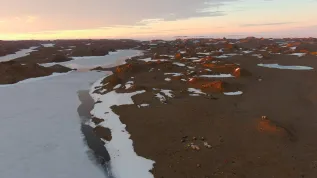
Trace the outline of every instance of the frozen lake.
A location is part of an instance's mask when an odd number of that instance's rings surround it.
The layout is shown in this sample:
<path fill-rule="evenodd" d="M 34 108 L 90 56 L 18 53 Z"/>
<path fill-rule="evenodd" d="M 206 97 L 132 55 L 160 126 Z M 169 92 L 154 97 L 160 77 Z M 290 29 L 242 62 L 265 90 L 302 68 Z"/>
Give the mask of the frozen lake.
<path fill-rule="evenodd" d="M 73 57 L 73 60 L 59 63 L 52 63 L 40 64 L 43 66 L 48 67 L 53 65 L 58 64 L 74 69 L 91 69 L 100 66 L 109 66 L 118 65 L 124 62 L 124 60 L 130 57 L 136 56 L 141 54 L 141 50 L 119 50 L 116 52 L 110 52 L 109 55 L 103 56 L 91 56 L 77 57 Z"/>
<path fill-rule="evenodd" d="M 0 58 L 0 62 L 10 61 L 11 60 L 22 57 L 29 55 L 31 52 L 36 51 L 36 48 L 38 47 L 31 47 L 27 49 L 23 49 L 19 51 L 18 51 L 14 54 L 10 54 L 5 56 L 1 56 Z"/>
<path fill-rule="evenodd" d="M 78 91 L 83 90 L 89 90 L 92 84 L 99 79 L 105 76 L 104 72 L 87 71 L 89 72 L 72 71 L 64 74 L 55 74 L 51 76 L 25 80 L 16 84 L 8 85 L 0 85 L 0 111 L 1 115 L 0 120 L 0 141 L 2 146 L 0 148 L 0 177 L 7 178 L 83 178 L 91 177 L 96 178 L 106 178 L 105 170 L 99 165 L 89 156 L 91 151 L 86 144 L 84 137 L 81 131 L 81 119 L 77 110 L 81 103 L 78 97 Z M 124 59 L 132 55 L 137 55 L 141 51 L 133 50 L 125 50 L 106 56 L 98 58 L 94 57 L 77 58 L 67 64 L 77 64 L 84 68 L 90 67 L 101 64 L 112 65 L 117 65 L 122 63 Z"/>

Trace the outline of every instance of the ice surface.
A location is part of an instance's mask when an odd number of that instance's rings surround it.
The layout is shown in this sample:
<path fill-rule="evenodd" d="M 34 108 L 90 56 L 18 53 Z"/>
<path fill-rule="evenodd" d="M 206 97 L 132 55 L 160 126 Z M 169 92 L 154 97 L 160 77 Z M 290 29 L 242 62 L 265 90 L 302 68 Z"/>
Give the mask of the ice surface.
<path fill-rule="evenodd" d="M 38 47 L 31 47 L 27 49 L 23 49 L 19 51 L 18 51 L 14 54 L 10 54 L 5 56 L 1 56 L 0 58 L 0 62 L 10 61 L 11 60 L 26 56 L 27 56 L 32 52 L 37 50 L 34 50 Z"/>
<path fill-rule="evenodd" d="M 125 59 L 129 58 L 130 57 L 136 56 L 141 54 L 141 50 L 120 50 L 117 52 L 112 52 L 108 54 L 110 55 L 100 56 L 91 56 L 77 57 L 73 57 L 73 60 L 59 63 L 51 63 L 41 64 L 41 65 L 46 67 L 53 66 L 53 65 L 58 64 L 74 69 L 91 69 L 100 66 L 106 66 L 116 64 L 120 64 L 124 63 Z"/>
<path fill-rule="evenodd" d="M 0 128 L 1 132 L 0 137 L 0 178 L 85 178 L 89 177 L 100 178 L 106 178 L 102 169 L 92 163 L 87 154 L 88 147 L 84 144 L 83 137 L 80 130 L 80 119 L 78 115 L 77 109 L 80 104 L 77 93 L 78 90 L 82 90 L 89 89 L 90 83 L 95 81 L 105 74 L 94 72 L 77 72 L 75 71 L 65 75 L 56 76 L 30 82 L 25 82 L 0 88 L 0 101 L 1 105 L 0 110 L 1 115 L 0 120 Z"/>
<path fill-rule="evenodd" d="M 134 93 L 117 93 L 113 91 L 103 95 L 97 93 L 93 93 L 95 87 L 102 85 L 100 82 L 103 80 L 101 79 L 92 86 L 90 93 L 92 97 L 95 101 L 101 101 L 101 103 L 95 104 L 94 108 L 90 113 L 96 117 L 104 119 L 106 121 L 101 123 L 102 126 L 111 130 L 112 137 L 111 141 L 107 142 L 105 145 L 110 155 L 111 159 L 110 163 L 114 177 L 123 178 L 153 178 L 153 175 L 149 172 L 153 167 L 154 161 L 146 159 L 137 155 L 134 150 L 132 141 L 130 138 L 130 134 L 125 130 L 126 125 L 121 122 L 118 115 L 113 112 L 110 107 L 114 105 L 125 105 L 134 104 L 131 98 L 132 96 L 146 92 L 145 90 L 133 92 Z"/>
<path fill-rule="evenodd" d="M 282 69 L 297 70 L 310 70 L 314 69 L 312 67 L 304 66 L 285 66 L 277 64 L 258 64 L 258 66 L 270 68 Z"/>

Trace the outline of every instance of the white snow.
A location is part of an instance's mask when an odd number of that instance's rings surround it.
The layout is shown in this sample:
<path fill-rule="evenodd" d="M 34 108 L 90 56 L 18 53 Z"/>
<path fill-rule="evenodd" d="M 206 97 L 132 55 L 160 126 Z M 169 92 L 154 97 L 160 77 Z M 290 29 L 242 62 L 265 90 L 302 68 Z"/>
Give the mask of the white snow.
<path fill-rule="evenodd" d="M 169 78 L 165 78 L 165 81 L 171 81 L 171 79 Z"/>
<path fill-rule="evenodd" d="M 290 49 L 294 51 L 294 49 L 295 51 L 297 47 L 290 47 Z"/>
<path fill-rule="evenodd" d="M 186 67 L 189 69 L 195 69 L 195 67 L 189 66 Z"/>
<path fill-rule="evenodd" d="M 247 54 L 254 52 L 252 51 L 246 50 L 248 51 L 242 51 L 242 53 Z"/>
<path fill-rule="evenodd" d="M 240 95 L 244 93 L 241 91 L 237 91 L 235 92 L 224 92 L 224 95 L 231 95 L 229 96 L 236 95 Z"/>
<path fill-rule="evenodd" d="M 80 129 L 80 119 L 78 115 L 77 109 L 80 104 L 77 93 L 78 90 L 82 90 L 89 89 L 90 83 L 105 75 L 97 72 L 72 72 L 66 75 L 50 77 L 43 80 L 32 81 L 4 87 L 0 87 L 0 111 L 1 115 L 0 120 L 0 128 L 1 132 L 0 137 L 0 178 L 85 178 L 89 177 L 100 178 L 106 178 L 103 170 L 92 162 L 87 155 L 88 148 L 85 144 Z"/>
<path fill-rule="evenodd" d="M 310 70 L 314 69 L 312 67 L 304 66 L 285 66 L 277 64 L 258 64 L 258 66 L 270 68 L 282 69 L 297 70 Z"/>
<path fill-rule="evenodd" d="M 52 43 L 48 43 L 46 44 L 40 44 L 44 47 L 54 47 L 56 45 Z"/>
<path fill-rule="evenodd" d="M 114 88 L 115 89 L 117 89 L 121 87 L 121 84 L 117 84 Z"/>
<path fill-rule="evenodd" d="M 161 92 L 168 97 L 172 98 L 173 97 L 172 90 L 169 90 L 161 89 Z"/>
<path fill-rule="evenodd" d="M 134 83 L 133 81 L 129 81 L 125 84 L 125 88 L 128 89 L 132 87 Z"/>
<path fill-rule="evenodd" d="M 159 93 L 158 93 L 154 96 L 157 98 L 162 102 L 166 101 L 166 98 L 162 95 Z"/>
<path fill-rule="evenodd" d="M 177 76 L 182 76 L 184 74 L 178 73 L 164 73 L 164 75 L 168 75 Z"/>
<path fill-rule="evenodd" d="M 288 55 L 294 55 L 300 57 L 302 57 L 306 55 L 306 53 L 293 53 Z"/>
<path fill-rule="evenodd" d="M 233 77 L 235 77 L 230 74 L 219 74 L 217 75 L 201 75 L 198 77 L 207 78 L 222 78 Z"/>
<path fill-rule="evenodd" d="M 206 94 L 199 89 L 193 88 L 188 88 L 188 92 L 191 92 L 198 95 L 199 97 L 199 94 Z M 194 96 L 193 94 L 192 96 Z"/>
<path fill-rule="evenodd" d="M 19 51 L 18 50 L 15 54 L 11 54 L 4 56 L 0 56 L 0 62 L 10 61 L 11 60 L 19 58 L 30 55 L 31 52 L 36 51 L 35 49 L 38 47 L 31 47 L 27 49 L 23 49 Z"/>
<path fill-rule="evenodd" d="M 47 67 L 54 66 L 52 65 L 58 64 L 74 69 L 91 69 L 100 66 L 104 66 L 102 67 L 122 64 L 124 64 L 126 59 L 130 57 L 136 56 L 141 54 L 142 53 L 138 50 L 119 50 L 116 52 L 112 52 L 107 55 L 103 56 L 91 56 L 77 57 L 73 57 L 72 56 L 73 60 L 59 63 L 51 63 L 41 64 L 42 66 Z"/>
<path fill-rule="evenodd" d="M 146 159 L 137 155 L 134 150 L 132 141 L 130 138 L 130 134 L 125 130 L 126 125 L 121 122 L 118 115 L 115 114 L 110 108 L 111 106 L 116 105 L 125 105 L 134 104 L 131 98 L 132 96 L 146 92 L 144 90 L 131 93 L 116 93 L 114 90 L 104 95 L 93 93 L 95 87 L 101 85 L 102 78 L 94 84 L 90 93 L 92 97 L 95 101 L 101 101 L 101 103 L 95 104 L 94 108 L 90 113 L 96 117 L 104 119 L 106 121 L 101 123 L 102 126 L 111 130 L 112 138 L 110 142 L 106 142 L 105 146 L 110 154 L 111 159 L 110 163 L 114 177 L 123 178 L 153 178 L 153 175 L 149 172 L 153 167 L 154 161 Z M 105 112 L 109 112 L 106 115 Z"/>
<path fill-rule="evenodd" d="M 139 59 L 137 59 L 145 62 L 152 62 L 150 61 L 155 62 L 156 62 L 160 60 L 161 61 L 169 61 L 165 59 L 152 59 L 150 56 L 149 58 Z"/>
<path fill-rule="evenodd" d="M 258 58 L 262 58 L 264 57 L 260 54 L 254 54 L 250 55 Z"/>
<path fill-rule="evenodd" d="M 210 55 L 212 53 L 208 53 L 199 52 L 195 54 L 199 55 Z"/>
<path fill-rule="evenodd" d="M 189 58 L 184 58 L 190 60 L 196 60 L 200 58 L 196 57 L 191 57 Z"/>
<path fill-rule="evenodd" d="M 144 107 L 149 107 L 149 104 L 144 104 L 146 103 L 138 105 L 139 108 Z"/>
<path fill-rule="evenodd" d="M 172 64 L 182 67 L 186 66 L 185 65 L 185 64 L 177 62 L 175 62 Z"/>

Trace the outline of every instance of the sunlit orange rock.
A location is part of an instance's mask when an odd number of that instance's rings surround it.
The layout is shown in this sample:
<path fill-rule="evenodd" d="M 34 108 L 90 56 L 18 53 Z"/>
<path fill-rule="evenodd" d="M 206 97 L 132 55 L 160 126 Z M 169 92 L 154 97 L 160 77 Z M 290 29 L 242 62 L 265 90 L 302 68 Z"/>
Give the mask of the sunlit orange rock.
<path fill-rule="evenodd" d="M 219 81 L 212 81 L 214 82 L 210 82 L 202 84 L 202 90 L 206 89 L 210 89 L 214 91 L 222 91 L 223 89 L 223 82 Z"/>
<path fill-rule="evenodd" d="M 239 68 L 236 68 L 233 72 L 233 76 L 238 77 L 242 76 L 241 75 L 241 68 L 237 67 Z"/>
<path fill-rule="evenodd" d="M 175 56 L 175 59 L 180 60 L 182 57 L 183 56 L 179 53 L 178 52 Z"/>
<path fill-rule="evenodd" d="M 264 132 L 275 133 L 279 132 L 280 130 L 277 126 L 271 123 L 270 120 L 269 120 L 265 118 L 261 118 L 263 119 L 259 120 L 257 127 L 257 128 L 260 132 Z"/>
<path fill-rule="evenodd" d="M 299 51 L 301 52 L 299 53 L 309 53 L 309 51 L 304 49 Z"/>
<path fill-rule="evenodd" d="M 317 55 L 317 52 L 311 52 L 311 55 Z"/>

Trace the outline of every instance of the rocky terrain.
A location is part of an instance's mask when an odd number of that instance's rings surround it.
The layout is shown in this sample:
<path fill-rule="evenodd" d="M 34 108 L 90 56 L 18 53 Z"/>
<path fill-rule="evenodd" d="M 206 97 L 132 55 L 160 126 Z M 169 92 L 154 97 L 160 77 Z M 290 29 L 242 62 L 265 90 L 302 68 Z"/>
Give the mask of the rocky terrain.
<path fill-rule="evenodd" d="M 316 69 L 317 65 L 317 42 L 315 38 L 297 39 L 262 39 L 250 37 L 243 39 L 188 39 L 184 40 L 144 42 L 139 48 L 146 50 L 143 56 L 139 56 L 128 60 L 126 64 L 113 68 L 96 68 L 95 70 L 113 71 L 113 74 L 102 81 L 103 85 L 95 89 L 95 93 L 106 95 L 113 92 L 120 93 L 130 93 L 138 91 L 144 91 L 132 97 L 134 104 L 115 106 L 110 107 L 119 116 L 122 123 L 127 125 L 127 130 L 131 135 L 136 154 L 154 161 L 154 167 L 151 171 L 156 178 L 169 177 L 179 178 L 190 177 L 248 177 L 252 178 L 283 177 L 317 177 L 317 157 L 315 137 L 317 133 L 316 117 L 317 99 Z M 94 122 L 99 131 L 105 121 L 101 118 L 94 118 Z M 110 133 L 105 132 L 98 135 L 107 143 L 111 137 Z"/>
<path fill-rule="evenodd" d="M 26 79 L 39 77 L 52 75 L 54 73 L 63 73 L 71 71 L 71 69 L 65 67 L 60 65 L 56 65 L 49 67 L 43 67 L 37 64 L 24 64 L 12 61 L 8 61 L 10 62 L 4 62 L 0 63 L 0 84 L 13 84 Z"/>

